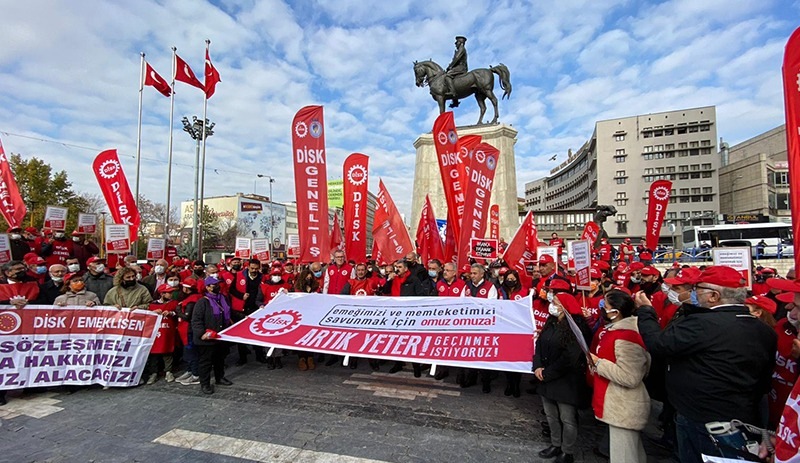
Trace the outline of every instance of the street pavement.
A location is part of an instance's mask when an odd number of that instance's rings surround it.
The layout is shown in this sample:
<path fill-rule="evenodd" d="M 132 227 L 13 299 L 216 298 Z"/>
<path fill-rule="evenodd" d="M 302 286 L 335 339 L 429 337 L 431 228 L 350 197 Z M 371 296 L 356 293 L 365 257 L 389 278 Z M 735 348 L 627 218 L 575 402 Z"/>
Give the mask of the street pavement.
<path fill-rule="evenodd" d="M 185 386 L 160 379 L 155 385 L 124 389 L 85 388 L 69 395 L 62 387 L 44 391 L 10 391 L 8 404 L 0 408 L 0 461 L 17 462 L 302 462 L 541 462 L 536 453 L 550 444 L 542 435 L 541 422 L 545 420 L 539 397 L 525 392 L 530 376 L 524 377 L 522 398 L 504 397 L 505 375 L 500 373 L 490 394 L 484 394 L 479 385 L 463 389 L 454 384 L 454 373 L 443 381 L 436 381 L 431 377 L 414 378 L 409 368 L 392 376 L 387 372 L 392 363 L 384 365 L 381 372 L 373 372 L 364 360 L 355 368 L 319 365 L 315 371 L 298 371 L 295 355 L 284 357 L 284 369 L 271 370 L 253 361 L 241 367 L 232 366 L 236 354 L 229 357 L 226 375 L 235 385 L 217 388 L 211 397 L 200 393 L 199 386 Z M 581 412 L 577 462 L 606 462 L 591 451 L 603 431 L 588 410 Z M 670 461 L 652 456 L 649 462 Z M 646 445 L 649 454 L 655 454 L 656 448 Z"/>

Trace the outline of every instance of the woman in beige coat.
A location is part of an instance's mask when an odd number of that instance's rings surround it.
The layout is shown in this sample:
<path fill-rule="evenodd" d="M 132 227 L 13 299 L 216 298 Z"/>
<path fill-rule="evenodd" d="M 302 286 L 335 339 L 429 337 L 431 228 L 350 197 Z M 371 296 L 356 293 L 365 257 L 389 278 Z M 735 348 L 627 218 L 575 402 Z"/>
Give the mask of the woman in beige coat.
<path fill-rule="evenodd" d="M 75 273 L 65 275 L 62 290 L 62 294 L 55 298 L 54 305 L 59 306 L 81 306 L 92 307 L 101 305 L 98 296 L 94 293 L 86 290 L 84 281 Z"/>
<path fill-rule="evenodd" d="M 618 290 L 611 290 L 604 295 L 605 307 L 600 311 L 608 323 L 600 334 L 598 346 L 590 355 L 593 364 L 594 388 L 592 405 L 597 419 L 609 425 L 610 437 L 610 461 L 616 463 L 646 463 L 646 456 L 642 443 L 640 431 L 647 425 L 650 409 L 650 399 L 643 382 L 650 366 L 650 358 L 637 328 L 637 317 L 633 316 L 635 305 L 630 295 Z"/>

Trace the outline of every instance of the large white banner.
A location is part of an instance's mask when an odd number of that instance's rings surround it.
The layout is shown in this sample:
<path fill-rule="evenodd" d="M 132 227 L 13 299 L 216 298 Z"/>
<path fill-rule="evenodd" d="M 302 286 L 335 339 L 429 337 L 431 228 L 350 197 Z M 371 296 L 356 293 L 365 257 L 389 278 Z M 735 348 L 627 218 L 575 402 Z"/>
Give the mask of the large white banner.
<path fill-rule="evenodd" d="M 279 295 L 266 306 L 221 333 L 223 340 L 250 344 L 348 356 L 363 357 L 530 373 L 533 354 L 533 323 L 530 298 L 513 301 L 476 298 L 420 297 L 376 297 L 291 293 Z"/>
<path fill-rule="evenodd" d="M 122 311 L 112 307 L 75 307 L 27 306 L 21 310 L 10 306 L 0 306 L 0 390 L 65 385 L 79 385 L 100 384 L 105 386 L 126 387 L 138 385 L 148 355 L 158 332 L 161 316 L 149 311 Z"/>

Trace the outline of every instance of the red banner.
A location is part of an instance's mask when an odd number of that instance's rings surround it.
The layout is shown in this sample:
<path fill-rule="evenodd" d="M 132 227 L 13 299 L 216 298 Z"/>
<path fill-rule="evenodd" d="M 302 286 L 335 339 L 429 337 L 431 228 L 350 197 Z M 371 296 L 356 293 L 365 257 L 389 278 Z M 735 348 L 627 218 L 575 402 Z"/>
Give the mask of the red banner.
<path fill-rule="evenodd" d="M 499 238 L 500 219 L 499 214 L 499 205 L 493 204 L 490 208 L 490 229 L 489 238 L 491 239 L 498 240 Z"/>
<path fill-rule="evenodd" d="M 327 190 L 326 155 L 324 137 L 323 106 L 306 106 L 296 113 L 292 123 L 292 139 L 298 227 L 300 240 L 300 255 L 298 259 L 301 263 L 320 261 L 327 261 L 329 257 L 328 205 Z"/>
<path fill-rule="evenodd" d="M 464 191 L 465 185 L 459 172 L 459 159 L 457 143 L 458 139 L 452 111 L 448 111 L 439 115 L 434 123 L 432 131 L 436 153 L 444 190 L 444 194 L 447 204 L 448 227 L 454 226 L 455 236 L 458 236 L 458 221 L 463 209 L 459 208 L 459 204 L 463 205 L 465 195 Z"/>
<path fill-rule="evenodd" d="M 586 223 L 580 239 L 583 240 L 589 240 L 590 244 L 594 247 L 600 232 L 600 226 L 593 221 L 591 221 Z"/>
<path fill-rule="evenodd" d="M 652 250 L 656 249 L 660 235 L 663 222 L 669 202 L 670 193 L 672 182 L 668 180 L 658 180 L 652 183 L 649 194 L 649 198 L 646 233 L 646 247 Z"/>
<path fill-rule="evenodd" d="M 10 227 L 21 227 L 25 216 L 27 212 L 26 206 L 20 194 L 13 172 L 12 172 L 1 141 L 0 139 L 0 212 L 8 223 Z"/>
<path fill-rule="evenodd" d="M 332 225 L 330 241 L 330 248 L 331 252 L 344 249 L 344 241 L 338 217 L 338 213 L 334 213 L 334 217 Z"/>
<path fill-rule="evenodd" d="M 536 225 L 532 211 L 529 211 L 525 218 L 506 249 L 503 258 L 511 268 L 516 270 L 521 274 L 527 274 L 526 264 L 536 259 L 538 247 L 538 235 Z"/>
<path fill-rule="evenodd" d="M 426 195 L 426 200 L 422 210 L 416 236 L 417 252 L 420 256 L 421 262 L 426 265 L 429 260 L 436 259 L 443 261 L 444 257 L 444 253 L 442 241 L 437 226 L 434 212 L 428 195 Z"/>
<path fill-rule="evenodd" d="M 499 151 L 494 147 L 486 143 L 481 143 L 475 149 L 469 166 L 467 188 L 460 234 L 457 241 L 457 267 L 459 268 L 468 262 L 468 258 L 470 247 L 470 239 L 474 237 L 483 239 L 488 221 L 488 212 L 490 204 L 492 186 L 499 156 Z"/>
<path fill-rule="evenodd" d="M 783 73 L 787 144 L 787 153 L 789 172 L 790 196 L 789 200 L 791 211 L 794 237 L 800 232 L 800 183 L 800 27 L 794 31 L 786 45 L 783 64 Z M 800 253 L 794 253 L 795 267 L 800 269 Z"/>
<path fill-rule="evenodd" d="M 346 158 L 343 167 L 344 212 L 345 242 L 345 248 L 347 257 L 358 262 L 366 262 L 367 232 L 367 208 L 368 186 L 368 168 L 369 156 L 358 153 L 353 153 Z"/>
<path fill-rule="evenodd" d="M 403 257 L 414 250 L 408 231 L 392 199 L 381 180 L 379 183 L 379 192 L 377 196 L 377 205 L 374 218 L 373 235 L 373 239 L 377 241 L 377 245 L 380 251 L 381 258 L 389 262 L 393 262 Z"/>
<path fill-rule="evenodd" d="M 140 216 L 136 204 L 136 200 L 130 189 L 116 150 L 112 149 L 101 152 L 95 159 L 93 163 L 93 170 L 115 224 L 127 224 L 130 228 L 130 236 L 134 241 L 138 235 L 138 227 L 140 223 Z"/>

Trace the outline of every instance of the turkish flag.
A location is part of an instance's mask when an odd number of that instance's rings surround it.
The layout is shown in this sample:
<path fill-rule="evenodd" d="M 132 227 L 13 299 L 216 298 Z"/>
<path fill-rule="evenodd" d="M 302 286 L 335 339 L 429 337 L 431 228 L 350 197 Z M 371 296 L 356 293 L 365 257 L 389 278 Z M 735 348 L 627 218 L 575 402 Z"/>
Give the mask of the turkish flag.
<path fill-rule="evenodd" d="M 176 62 L 174 79 L 196 87 L 202 90 L 205 90 L 205 86 L 197 79 L 194 73 L 188 64 L 176 54 L 175 56 Z"/>
<path fill-rule="evenodd" d="M 529 211 L 505 251 L 503 258 L 511 268 L 517 270 L 522 275 L 527 275 L 526 264 L 536 259 L 539 244 L 537 228 L 534 220 L 533 211 Z"/>
<path fill-rule="evenodd" d="M 393 262 L 403 257 L 414 250 L 408 231 L 393 200 L 381 180 L 379 183 L 379 192 L 377 196 L 377 205 L 374 217 L 373 234 L 374 239 L 377 240 L 377 245 L 383 258 Z"/>
<path fill-rule="evenodd" d="M 499 149 L 483 142 L 476 146 L 467 170 L 468 180 L 465 184 L 466 194 L 464 205 L 463 219 L 461 224 L 460 233 L 457 237 L 457 267 L 460 268 L 468 262 L 471 238 L 484 238 L 487 225 L 489 221 L 489 211 L 493 181 L 499 159 Z"/>
<path fill-rule="evenodd" d="M 794 31 L 786 45 L 783 64 L 783 79 L 784 87 L 788 166 L 789 170 L 789 202 L 791 210 L 793 234 L 799 237 L 800 229 L 800 27 Z M 800 253 L 794 253 L 795 268 L 800 268 Z"/>
<path fill-rule="evenodd" d="M 420 256 L 421 262 L 425 265 L 432 259 L 436 259 L 441 262 L 444 258 L 444 254 L 442 242 L 437 226 L 434 212 L 428 195 L 426 195 L 426 200 L 422 210 L 419 223 L 417 229 L 416 241 L 417 245 L 417 252 Z"/>
<path fill-rule="evenodd" d="M 130 237 L 135 241 L 138 234 L 138 227 L 140 223 L 140 216 L 136 204 L 136 200 L 130 189 L 116 150 L 112 149 L 101 152 L 93 162 L 93 170 L 99 185 L 115 223 L 120 225 L 127 224 L 130 228 Z"/>
<path fill-rule="evenodd" d="M 207 47 L 205 58 L 205 85 L 204 87 L 207 99 L 211 98 L 215 92 L 215 88 L 217 83 L 221 82 L 220 76 L 218 72 L 211 62 L 210 55 Z"/>
<path fill-rule="evenodd" d="M 164 96 L 169 97 L 171 94 L 171 88 L 164 78 L 159 75 L 150 65 L 150 64 L 146 62 L 146 69 L 144 83 L 145 86 L 151 86 L 153 87 Z"/>
<path fill-rule="evenodd" d="M 8 223 L 10 227 L 21 227 L 25 216 L 28 211 L 19 191 L 13 172 L 12 172 L 1 141 L 0 142 L 0 212 Z"/>
<path fill-rule="evenodd" d="M 343 167 L 344 220 L 345 246 L 347 257 L 361 263 L 366 260 L 367 222 L 368 170 L 369 156 L 358 153 L 352 153 L 345 160 Z"/>

